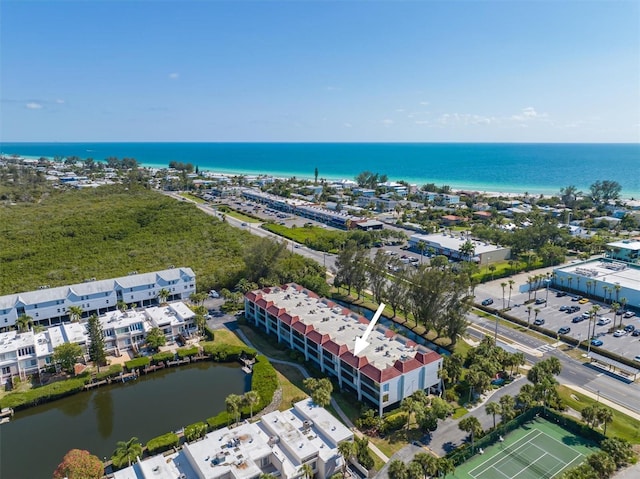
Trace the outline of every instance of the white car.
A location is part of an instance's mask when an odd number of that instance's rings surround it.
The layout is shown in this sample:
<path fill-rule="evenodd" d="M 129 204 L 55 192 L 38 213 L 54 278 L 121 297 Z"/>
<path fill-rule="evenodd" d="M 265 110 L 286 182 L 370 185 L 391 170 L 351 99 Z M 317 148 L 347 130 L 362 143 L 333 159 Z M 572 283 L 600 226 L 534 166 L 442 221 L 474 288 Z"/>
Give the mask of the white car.
<path fill-rule="evenodd" d="M 209 297 L 215 299 L 220 297 L 218 292 L 214 290 L 210 290 L 212 291 L 209 291 Z"/>
<path fill-rule="evenodd" d="M 613 335 L 615 337 L 621 337 L 626 335 L 627 333 L 626 331 L 622 330 L 616 330 Z"/>
<path fill-rule="evenodd" d="M 602 317 L 597 321 L 597 325 L 601 326 L 610 324 L 611 323 L 611 319 L 606 317 Z"/>

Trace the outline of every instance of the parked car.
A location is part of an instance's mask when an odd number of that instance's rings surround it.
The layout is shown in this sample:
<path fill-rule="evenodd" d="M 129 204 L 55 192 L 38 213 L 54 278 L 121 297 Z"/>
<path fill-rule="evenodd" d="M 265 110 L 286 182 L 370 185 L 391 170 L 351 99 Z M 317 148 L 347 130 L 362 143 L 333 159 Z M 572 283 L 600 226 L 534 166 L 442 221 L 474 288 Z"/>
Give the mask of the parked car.
<path fill-rule="evenodd" d="M 635 326 L 630 324 L 625 326 L 624 329 L 627 332 L 634 332 L 636 328 L 635 327 Z"/>
<path fill-rule="evenodd" d="M 631 311 L 626 311 L 623 316 L 625 318 L 630 318 L 635 316 L 636 314 L 635 312 Z"/>
<path fill-rule="evenodd" d="M 215 290 L 210 290 L 209 293 L 209 297 L 212 298 L 216 299 L 220 297 L 218 292 Z"/>
<path fill-rule="evenodd" d="M 594 346 L 599 347 L 603 345 L 603 341 L 599 339 L 592 339 L 591 341 L 591 345 Z"/>
<path fill-rule="evenodd" d="M 571 301 L 576 302 L 582 300 L 580 299 L 584 299 L 580 296 L 573 296 L 571 299 Z"/>
<path fill-rule="evenodd" d="M 539 326 L 545 324 L 545 320 L 541 318 L 539 318 L 534 321 L 534 324 Z"/>
<path fill-rule="evenodd" d="M 581 316 L 577 316 L 572 319 L 572 323 L 577 323 L 581 322 L 585 320 L 586 319 Z"/>
<path fill-rule="evenodd" d="M 560 305 L 559 311 L 567 311 L 571 308 L 570 307 L 566 305 L 562 305 L 561 307 Z"/>
<path fill-rule="evenodd" d="M 535 304 L 539 304 L 538 305 L 546 303 L 546 299 L 542 298 L 538 298 L 535 300 Z"/>
<path fill-rule="evenodd" d="M 634 360 L 640 362 L 640 355 L 636 355 L 634 358 Z"/>
<path fill-rule="evenodd" d="M 615 337 L 621 337 L 626 335 L 628 333 L 624 330 L 621 329 L 617 330 L 616 330 L 613 335 Z"/>
<path fill-rule="evenodd" d="M 579 304 L 585 304 L 589 303 L 589 299 L 585 298 L 583 298 L 578 301 Z"/>
<path fill-rule="evenodd" d="M 486 299 L 481 302 L 481 303 L 483 306 L 487 306 L 493 304 L 493 299 L 489 298 Z"/>
<path fill-rule="evenodd" d="M 566 335 L 567 334 L 571 331 L 571 328 L 569 327 L 562 327 L 558 330 L 558 334 Z"/>
<path fill-rule="evenodd" d="M 563 291 L 560 291 L 556 293 L 556 297 L 563 297 L 567 295 L 567 293 Z"/>
<path fill-rule="evenodd" d="M 610 324 L 613 321 L 609 318 L 605 317 L 600 317 L 597 322 L 596 324 L 599 326 L 602 326 Z"/>
<path fill-rule="evenodd" d="M 632 333 L 632 337 L 633 336 L 635 337 L 640 336 L 640 328 L 636 328 Z"/>

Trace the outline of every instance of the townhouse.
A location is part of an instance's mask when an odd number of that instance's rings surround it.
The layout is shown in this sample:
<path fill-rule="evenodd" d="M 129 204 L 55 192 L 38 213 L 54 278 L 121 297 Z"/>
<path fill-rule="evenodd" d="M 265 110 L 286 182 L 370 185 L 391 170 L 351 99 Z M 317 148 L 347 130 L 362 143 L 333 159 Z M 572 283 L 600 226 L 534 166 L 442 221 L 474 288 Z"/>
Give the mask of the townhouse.
<path fill-rule="evenodd" d="M 301 353 L 323 372 L 336 378 L 341 388 L 353 391 L 360 401 L 366 401 L 374 406 L 380 415 L 388 408 L 395 405 L 418 390 L 439 393 L 441 389 L 440 370 L 442 366 L 442 357 L 437 353 L 406 338 L 379 324 L 374 329 L 368 338 L 369 345 L 357 356 L 353 354 L 355 338 L 363 335 L 369 320 L 292 282 L 281 287 L 267 288 L 250 292 L 245 295 L 245 316 L 249 322 L 275 336 L 286 346 Z"/>
<path fill-rule="evenodd" d="M 23 315 L 30 316 L 35 324 L 46 326 L 58 324 L 70 319 L 69 308 L 73 306 L 80 307 L 84 313 L 84 318 L 93 314 L 101 315 L 116 308 L 119 302 L 131 305 L 146 306 L 157 303 L 160 291 L 164 289 L 169 292 L 168 300 L 176 300 L 187 299 L 191 294 L 196 292 L 196 284 L 195 275 L 191 268 L 172 268 L 165 270 L 139 274 L 135 272 L 123 277 L 103 280 L 90 279 L 85 282 L 68 286 L 54 287 L 43 286 L 33 291 L 0 296 L 0 328 L 9 328 L 15 325 L 17 318 Z"/>

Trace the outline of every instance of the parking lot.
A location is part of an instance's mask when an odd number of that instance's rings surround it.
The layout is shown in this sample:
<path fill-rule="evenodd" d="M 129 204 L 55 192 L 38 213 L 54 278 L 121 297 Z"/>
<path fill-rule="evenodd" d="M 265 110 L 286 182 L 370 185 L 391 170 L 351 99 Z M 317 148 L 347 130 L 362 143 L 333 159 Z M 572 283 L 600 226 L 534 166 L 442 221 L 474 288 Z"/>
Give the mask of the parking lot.
<path fill-rule="evenodd" d="M 561 328 L 570 328 L 565 334 L 570 337 L 584 341 L 588 336 L 589 321 L 588 316 L 589 311 L 597 304 L 600 308 L 598 313 L 594 336 L 596 341 L 595 345 L 599 344 L 597 340 L 603 341 L 600 347 L 630 359 L 640 355 L 640 332 L 635 333 L 639 336 L 634 336 L 632 331 L 623 331 L 616 333 L 619 328 L 621 315 L 617 315 L 614 322 L 614 315 L 609 304 L 584 299 L 581 303 L 578 297 L 569 294 L 558 296 L 558 292 L 552 289 L 539 289 L 536 295 L 531 294 L 531 299 L 538 298 L 538 305 L 534 302 L 523 304 L 528 298 L 528 293 L 518 293 L 512 295 L 510 314 L 526 321 L 530 316 L 530 321 L 533 325 L 536 318 L 536 309 L 538 322 L 545 321 L 538 326 L 557 333 Z M 491 294 L 485 296 L 477 295 L 476 301 L 481 302 L 487 299 L 493 299 L 493 307 L 500 309 L 502 305 L 502 296 L 496 297 L 495 287 Z M 622 326 L 628 326 L 636 329 L 640 328 L 640 322 L 637 316 L 622 318 Z"/>

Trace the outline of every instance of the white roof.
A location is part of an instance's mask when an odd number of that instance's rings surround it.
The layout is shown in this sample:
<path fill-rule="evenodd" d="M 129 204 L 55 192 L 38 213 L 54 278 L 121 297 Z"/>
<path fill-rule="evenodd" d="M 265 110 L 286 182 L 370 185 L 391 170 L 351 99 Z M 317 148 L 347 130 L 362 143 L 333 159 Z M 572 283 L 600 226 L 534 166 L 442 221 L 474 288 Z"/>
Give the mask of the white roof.
<path fill-rule="evenodd" d="M 608 243 L 607 246 L 611 248 L 617 248 L 638 251 L 640 250 L 640 240 L 630 239 L 628 240 L 624 240 Z"/>
<path fill-rule="evenodd" d="M 436 244 L 451 251 L 458 251 L 461 246 L 466 243 L 468 237 L 457 235 L 450 235 L 443 233 L 438 234 L 417 234 L 411 235 L 410 240 L 416 242 L 423 241 L 427 243 Z M 506 248 L 477 240 L 470 239 L 474 246 L 474 254 L 477 255 L 502 250 Z"/>
<path fill-rule="evenodd" d="M 611 284 L 618 284 L 622 287 L 637 291 L 640 290 L 640 267 L 617 261 L 604 261 L 599 259 L 595 259 L 584 262 L 576 263 L 556 269 L 559 271 L 584 276 L 585 280 L 602 281 Z"/>

